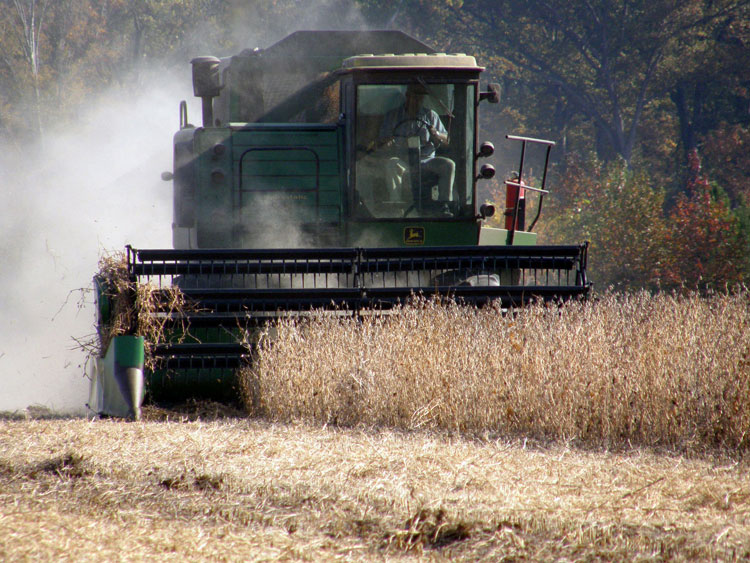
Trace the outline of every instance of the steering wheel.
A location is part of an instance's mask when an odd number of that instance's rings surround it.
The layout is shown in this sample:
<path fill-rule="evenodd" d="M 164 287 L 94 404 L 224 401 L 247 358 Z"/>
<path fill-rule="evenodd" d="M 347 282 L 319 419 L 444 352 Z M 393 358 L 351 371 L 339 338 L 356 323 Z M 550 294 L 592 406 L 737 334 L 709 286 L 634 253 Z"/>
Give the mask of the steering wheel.
<path fill-rule="evenodd" d="M 397 123 L 393 128 L 392 133 L 392 137 L 408 137 L 413 135 L 401 135 L 397 134 L 397 129 L 403 125 L 407 123 L 415 123 L 426 126 L 429 129 L 432 125 L 423 118 L 406 118 Z"/>

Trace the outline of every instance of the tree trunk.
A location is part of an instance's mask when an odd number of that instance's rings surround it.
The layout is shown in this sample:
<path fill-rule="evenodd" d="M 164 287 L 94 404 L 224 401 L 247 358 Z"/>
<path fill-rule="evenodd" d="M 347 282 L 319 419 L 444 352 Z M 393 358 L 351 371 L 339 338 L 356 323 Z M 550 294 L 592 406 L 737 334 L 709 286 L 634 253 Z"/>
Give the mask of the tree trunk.
<path fill-rule="evenodd" d="M 44 17 L 49 0 L 44 1 L 38 13 L 36 0 L 28 0 L 28 4 L 22 5 L 21 0 L 13 0 L 22 29 L 18 37 L 32 76 L 33 99 L 32 106 L 33 115 L 31 124 L 39 141 L 43 143 L 43 134 L 41 92 L 39 80 L 39 40 L 44 21 Z"/>

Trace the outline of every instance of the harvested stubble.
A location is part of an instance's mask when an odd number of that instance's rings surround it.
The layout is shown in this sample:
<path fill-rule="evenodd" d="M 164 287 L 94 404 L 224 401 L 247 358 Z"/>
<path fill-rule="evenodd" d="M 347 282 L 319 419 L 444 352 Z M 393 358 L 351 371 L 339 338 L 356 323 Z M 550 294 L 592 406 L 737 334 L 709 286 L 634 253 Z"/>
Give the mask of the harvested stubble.
<path fill-rule="evenodd" d="M 584 452 L 559 445 L 546 449 L 531 449 L 501 440 L 472 440 L 430 432 L 367 431 L 275 424 L 251 420 L 179 423 L 66 420 L 0 421 L 0 560 L 173 561 L 322 560 L 610 560 L 746 560 L 750 555 L 750 479 L 746 462 L 690 459 L 632 451 L 625 453 Z"/>
<path fill-rule="evenodd" d="M 695 452 L 722 449 L 738 456 L 749 450 L 750 439 L 750 294 L 745 290 L 707 297 L 641 293 L 605 296 L 592 302 L 570 303 L 563 307 L 536 305 L 514 314 L 420 301 L 389 316 L 361 320 L 330 318 L 281 322 L 262 337 L 256 367 L 245 372 L 247 409 L 279 421 L 307 420 L 314 423 L 440 429 L 568 441 L 612 448 L 642 445 Z"/>

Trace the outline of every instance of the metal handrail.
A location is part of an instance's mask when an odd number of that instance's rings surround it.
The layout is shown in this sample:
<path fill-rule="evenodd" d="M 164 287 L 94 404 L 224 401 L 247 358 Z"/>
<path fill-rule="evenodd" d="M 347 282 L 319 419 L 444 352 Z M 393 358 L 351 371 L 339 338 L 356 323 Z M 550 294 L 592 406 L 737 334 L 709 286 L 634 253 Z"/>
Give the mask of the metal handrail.
<path fill-rule="evenodd" d="M 511 181 L 509 180 L 505 180 L 506 185 L 509 185 L 545 194 L 550 194 L 549 190 L 534 187 L 529 185 Z"/>
<path fill-rule="evenodd" d="M 505 135 L 508 140 L 518 141 L 522 142 L 520 161 L 518 173 L 517 182 L 509 181 L 505 183 L 509 185 L 540 192 L 540 196 L 536 215 L 529 228 L 530 233 L 533 229 L 540 216 L 544 196 L 550 191 L 545 190 L 548 168 L 550 151 L 556 142 L 552 141 L 521 136 Z M 546 146 L 546 151 L 542 184 L 541 188 L 535 188 L 523 185 L 523 171 L 525 160 L 526 147 L 527 143 L 541 144 Z M 520 208 L 520 194 L 516 199 L 513 211 L 513 219 L 509 235 L 509 244 L 513 244 L 517 221 Z"/>

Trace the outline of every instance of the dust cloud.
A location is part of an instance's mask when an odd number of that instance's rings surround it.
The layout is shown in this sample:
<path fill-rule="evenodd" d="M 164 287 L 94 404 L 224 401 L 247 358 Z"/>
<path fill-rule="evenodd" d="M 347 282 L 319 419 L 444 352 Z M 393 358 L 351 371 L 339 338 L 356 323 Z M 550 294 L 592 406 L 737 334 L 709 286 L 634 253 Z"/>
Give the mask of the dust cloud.
<path fill-rule="evenodd" d="M 162 73 L 159 79 L 143 82 L 161 86 L 132 94 L 113 92 L 99 97 L 73 124 L 46 136 L 43 148 L 6 147 L 1 156 L 2 182 L 0 268 L 0 411 L 20 410 L 34 404 L 59 412 L 84 412 L 89 382 L 85 374 L 86 354 L 75 341 L 93 338 L 95 314 L 91 284 L 100 256 L 124 249 L 126 243 L 138 247 L 171 247 L 171 183 L 161 181 L 160 172 L 172 169 L 171 137 L 178 128 L 178 101 L 192 95 L 188 67 L 184 75 L 168 81 Z M 200 114 L 191 105 L 193 121 Z"/>
<path fill-rule="evenodd" d="M 160 172 L 172 169 L 172 136 L 179 126 L 178 102 L 188 101 L 190 123 L 200 123 L 200 102 L 192 96 L 189 59 L 187 55 L 177 77 L 162 72 L 142 77 L 139 92 L 113 92 L 97 97 L 75 122 L 56 132 L 48 129 L 43 149 L 0 145 L 0 312 L 0 411 L 19 411 L 34 405 L 62 413 L 84 413 L 88 397 L 87 354 L 77 342 L 94 339 L 95 332 L 92 281 L 101 256 L 123 250 L 126 243 L 139 248 L 171 248 L 172 194 L 171 182 L 162 182 Z M 357 9 L 337 0 L 312 0 L 286 12 L 269 21 L 254 20 L 249 13 L 227 34 L 243 47 L 266 47 L 299 29 L 366 29 L 365 21 Z M 197 54 L 231 55 L 205 47 L 205 43 Z"/>

